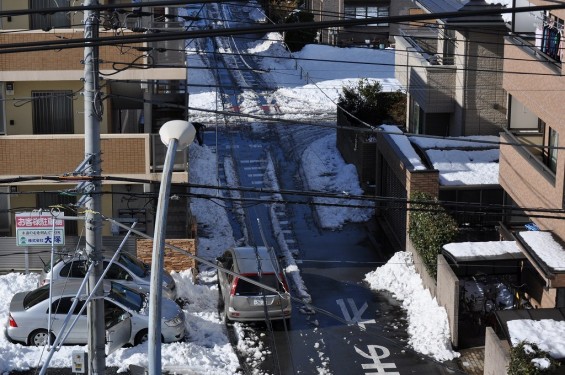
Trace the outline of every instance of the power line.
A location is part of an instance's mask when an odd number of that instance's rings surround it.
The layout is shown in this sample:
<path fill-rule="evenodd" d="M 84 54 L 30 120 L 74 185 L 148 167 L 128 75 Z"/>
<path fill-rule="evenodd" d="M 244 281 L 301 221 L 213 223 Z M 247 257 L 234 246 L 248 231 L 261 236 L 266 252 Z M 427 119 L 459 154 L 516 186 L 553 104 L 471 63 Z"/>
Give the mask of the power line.
<path fill-rule="evenodd" d="M 238 186 L 224 186 L 188 183 L 173 183 L 177 187 L 184 187 L 192 189 L 204 189 L 218 191 L 236 191 L 242 193 L 258 193 L 263 197 L 232 198 L 191 191 L 185 193 L 175 192 L 176 195 L 197 198 L 227 201 L 235 201 L 240 200 L 256 204 L 280 203 L 351 208 L 375 208 L 382 210 L 435 211 L 440 207 L 445 207 L 449 212 L 497 216 L 510 213 L 515 216 L 545 217 L 549 214 L 555 214 L 551 218 L 563 219 L 565 214 L 565 209 L 555 208 L 525 207 L 518 207 L 511 205 L 453 201 L 430 201 L 414 200 L 384 196 L 366 195 L 356 195 L 323 191 L 287 190 L 281 189 L 277 190 L 261 188 Z M 145 179 L 108 176 L 99 176 L 100 181 L 115 181 L 159 185 L 159 181 Z M 291 200 L 287 199 L 265 198 L 266 194 L 319 199 L 324 198 L 354 202 L 349 203 Z M 156 193 L 109 192 L 102 191 L 99 195 L 122 195 L 148 199 L 156 198 Z M 58 192 L 65 195 L 70 194 L 80 195 L 80 192 L 70 192 L 66 190 L 52 190 L 48 191 L 8 192 L 0 192 L 1 195 L 36 194 Z M 64 175 L 63 177 L 51 177 L 50 180 L 62 182 L 69 181 Z M 429 206 L 429 209 L 424 209 L 408 207 L 413 204 Z M 78 176 L 70 181 L 85 180 L 90 180 L 85 176 Z M 397 206 L 373 206 L 366 203 L 377 204 L 394 204 Z M 538 214 L 528 215 L 513 211 L 529 212 Z M 4 179 L 0 179 L 0 184 L 4 184 Z"/>
<path fill-rule="evenodd" d="M 443 12 L 432 14 L 424 14 L 366 18 L 362 19 L 309 22 L 269 25 L 255 25 L 251 27 L 229 28 L 221 28 L 202 30 L 194 30 L 179 32 L 161 32 L 154 34 L 149 34 L 129 36 L 95 38 L 88 40 L 83 38 L 69 39 L 64 43 L 57 41 L 50 41 L 4 44 L 0 50 L 0 54 L 58 49 L 82 48 L 86 45 L 95 46 L 176 40 L 205 37 L 238 35 L 272 31 L 283 31 L 317 29 L 330 27 L 364 25 L 380 22 L 394 23 L 442 18 L 456 18 L 473 16 L 490 15 L 504 13 L 516 13 L 558 9 L 565 9 L 565 4 L 527 7 L 517 7 L 507 11 L 495 10 L 481 10 L 454 12 Z M 158 5 L 153 2 L 147 2 L 143 6 Z M 163 1 L 159 6 L 165 6 L 168 1 Z M 200 0 L 199 2 L 215 2 L 211 0 Z"/>

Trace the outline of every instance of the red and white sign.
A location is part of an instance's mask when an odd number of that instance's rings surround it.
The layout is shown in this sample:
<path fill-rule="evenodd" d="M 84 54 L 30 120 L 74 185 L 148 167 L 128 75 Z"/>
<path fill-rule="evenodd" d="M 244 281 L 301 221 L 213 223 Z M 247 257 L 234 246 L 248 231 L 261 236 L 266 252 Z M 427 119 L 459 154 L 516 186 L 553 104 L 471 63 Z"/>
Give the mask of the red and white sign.
<path fill-rule="evenodd" d="M 60 245 L 64 245 L 65 240 L 64 225 L 64 220 L 55 218 L 51 212 L 22 212 L 15 215 L 17 244 L 19 246 L 33 246 Z"/>

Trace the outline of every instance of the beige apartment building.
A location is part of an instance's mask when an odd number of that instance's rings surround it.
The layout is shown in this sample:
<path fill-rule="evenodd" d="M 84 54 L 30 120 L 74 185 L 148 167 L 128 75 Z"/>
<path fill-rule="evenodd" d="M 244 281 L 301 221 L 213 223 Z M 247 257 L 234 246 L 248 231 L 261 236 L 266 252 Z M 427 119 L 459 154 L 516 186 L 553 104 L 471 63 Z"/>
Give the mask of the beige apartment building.
<path fill-rule="evenodd" d="M 85 129 L 83 88 L 84 64 L 84 49 L 78 48 L 40 51 L 32 48 L 26 52 L 0 53 L 0 179 L 15 179 L 0 186 L 0 236 L 15 236 L 14 212 L 20 210 L 46 209 L 51 205 L 75 203 L 82 194 L 75 180 L 64 183 L 38 179 L 20 182 L 16 177 L 71 175 L 84 159 L 84 133 Z M 159 140 L 158 130 L 165 121 L 186 118 L 187 90 L 184 45 L 182 41 L 174 41 L 105 46 L 99 47 L 101 92 L 96 107 L 101 123 L 102 175 L 154 181 L 159 181 L 166 149 Z M 84 38 L 82 11 L 68 11 L 49 14 L 21 14 L 16 11 L 73 6 L 82 3 L 71 1 L 36 0 L 32 1 L 2 0 L 0 8 L 3 12 L 15 11 L 14 15 L 0 18 L 0 45 L 14 50 L 29 44 Z M 152 234 L 154 200 L 146 194 L 158 192 L 158 184 L 115 181 L 103 183 L 103 214 L 128 223 L 138 219 L 138 229 Z M 183 30 L 182 19 L 169 17 L 177 11 L 173 8 L 143 7 L 144 17 L 133 16 L 134 9 L 125 8 L 118 12 L 104 11 L 100 13 L 100 38 L 144 34 L 133 30 Z M 169 237 L 188 238 L 190 217 L 186 198 L 171 204 L 171 215 L 177 215 L 171 222 Z M 188 182 L 186 156 L 179 152 L 178 160 L 173 177 L 173 182 Z M 67 222 L 67 235 L 80 235 L 83 224 Z M 104 236 L 117 235 L 123 231 L 106 223 L 102 230 Z M 101 4 L 120 3 L 116 1 L 100 1 Z"/>
<path fill-rule="evenodd" d="M 563 212 L 565 201 L 565 159 L 559 143 L 559 134 L 563 139 L 565 111 L 561 94 L 565 88 L 563 75 L 565 10 L 515 13 L 503 18 L 497 15 L 469 17 L 458 17 L 430 22 L 428 26 L 418 25 L 405 26 L 395 38 L 396 78 L 407 87 L 408 107 L 406 128 L 408 132 L 443 136 L 500 135 L 499 182 L 504 191 L 503 200 L 494 202 L 490 193 L 480 195 L 487 200 L 472 201 L 485 204 L 504 203 L 517 209 L 508 211 L 501 221 L 501 236 L 508 240 L 516 240 L 527 257 L 521 277 L 536 307 L 565 307 L 565 268 L 547 260 L 547 247 L 556 248 L 557 258 L 565 257 L 565 216 Z M 482 0 L 471 0 L 466 2 L 421 0 L 416 3 L 426 13 L 449 12 L 463 12 L 467 10 L 496 9 Z M 551 234 L 549 243 L 539 244 L 528 243 L 522 233 L 529 230 L 545 231 Z M 515 0 L 514 6 L 521 7 L 551 4 L 546 1 Z M 467 197 L 461 201 L 470 201 Z"/>
<path fill-rule="evenodd" d="M 522 208 L 528 217 L 510 217 L 508 224 L 509 229 L 525 220 L 533 222 L 540 230 L 551 232 L 555 241 L 563 248 L 565 237 L 565 216 L 562 212 L 565 201 L 565 154 L 561 148 L 565 131 L 565 108 L 562 95 L 565 91 L 563 33 L 565 10 L 555 10 L 535 13 L 535 22 L 520 24 L 521 28 L 505 39 L 505 53 L 503 87 L 507 91 L 508 113 L 508 124 L 501 136 L 500 169 L 500 183 L 508 195 L 517 206 Z M 525 252 L 537 272 L 537 276 L 532 278 L 539 291 L 538 295 L 543 307 L 565 306 L 565 275 L 563 269 L 557 269 L 539 258 L 548 249 L 525 246 Z M 532 0 L 531 5 L 548 5 L 548 1 Z M 535 212 L 527 208 L 542 209 Z M 558 210 L 547 212 L 542 210 Z"/>

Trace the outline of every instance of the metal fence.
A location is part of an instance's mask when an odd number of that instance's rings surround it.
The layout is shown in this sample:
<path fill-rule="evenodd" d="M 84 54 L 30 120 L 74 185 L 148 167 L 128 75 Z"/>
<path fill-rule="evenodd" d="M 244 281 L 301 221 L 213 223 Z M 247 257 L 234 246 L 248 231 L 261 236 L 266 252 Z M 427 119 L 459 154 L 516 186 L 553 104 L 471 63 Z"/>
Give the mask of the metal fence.
<path fill-rule="evenodd" d="M 17 246 L 16 237 L 0 237 L 0 274 L 12 272 L 40 272 L 44 266 L 50 259 L 51 247 L 47 246 L 27 247 Z M 70 236 L 65 238 L 65 246 L 57 246 L 54 248 L 57 254 L 62 253 L 71 253 L 79 249 L 85 249 L 86 246 L 84 237 L 72 237 Z M 106 253 L 112 253 L 118 248 L 122 240 L 122 237 L 103 237 L 103 246 L 102 251 Z M 126 242 L 122 250 L 136 256 L 137 250 L 135 238 L 129 238 Z"/>

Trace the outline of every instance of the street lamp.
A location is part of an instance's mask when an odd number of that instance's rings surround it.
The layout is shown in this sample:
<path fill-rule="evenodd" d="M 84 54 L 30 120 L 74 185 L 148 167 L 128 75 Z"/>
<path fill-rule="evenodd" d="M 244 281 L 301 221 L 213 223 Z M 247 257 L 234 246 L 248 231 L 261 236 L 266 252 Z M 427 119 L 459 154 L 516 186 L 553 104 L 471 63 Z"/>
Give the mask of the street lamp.
<path fill-rule="evenodd" d="M 161 140 L 167 147 L 167 151 L 164 164 L 157 205 L 153 243 L 149 304 L 148 361 L 150 375 L 161 375 L 161 316 L 162 288 L 162 275 L 167 215 L 172 173 L 175 159 L 174 155 L 177 150 L 184 150 L 194 139 L 196 131 L 191 123 L 181 120 L 173 120 L 165 123 L 159 130 Z"/>

